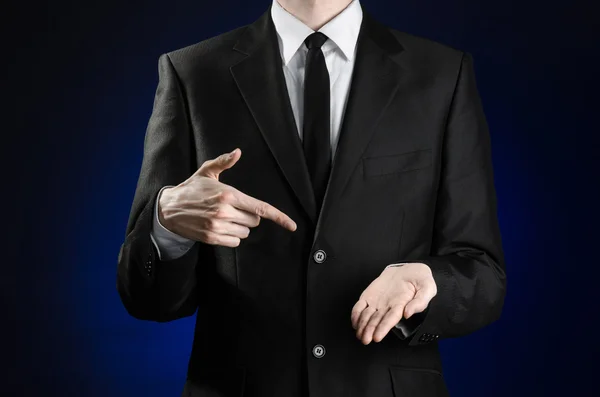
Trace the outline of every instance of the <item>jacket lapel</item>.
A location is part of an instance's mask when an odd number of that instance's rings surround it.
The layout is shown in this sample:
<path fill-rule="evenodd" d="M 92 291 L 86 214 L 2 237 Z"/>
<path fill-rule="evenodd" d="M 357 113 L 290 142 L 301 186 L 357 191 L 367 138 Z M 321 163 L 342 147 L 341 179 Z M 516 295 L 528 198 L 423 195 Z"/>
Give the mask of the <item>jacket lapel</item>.
<path fill-rule="evenodd" d="M 266 142 L 283 174 L 314 225 L 317 220 L 316 204 L 300 138 L 297 129 L 288 95 L 276 33 L 269 10 L 247 28 L 233 49 L 247 56 L 230 68 L 232 75 Z"/>
<path fill-rule="evenodd" d="M 230 68 L 234 79 L 277 163 L 309 217 L 317 227 L 317 232 L 323 222 L 322 215 L 330 212 L 359 161 L 371 138 L 379 118 L 392 100 L 400 84 L 404 69 L 391 57 L 402 52 L 403 48 L 392 34 L 363 8 L 363 19 L 358 38 L 355 62 L 348 100 L 321 214 L 317 213 L 316 203 L 301 143 L 293 116 L 283 72 L 276 31 L 273 24 L 269 8 L 263 15 L 248 27 L 233 48 L 247 56 Z"/>

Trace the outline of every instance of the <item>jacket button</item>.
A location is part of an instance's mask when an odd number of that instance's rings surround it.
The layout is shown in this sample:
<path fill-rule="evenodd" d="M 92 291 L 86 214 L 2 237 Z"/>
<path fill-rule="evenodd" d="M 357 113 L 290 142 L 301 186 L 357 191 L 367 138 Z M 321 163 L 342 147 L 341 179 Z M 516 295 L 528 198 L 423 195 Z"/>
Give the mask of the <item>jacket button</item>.
<path fill-rule="evenodd" d="M 326 258 L 326 254 L 325 251 L 321 250 L 318 250 L 314 253 L 313 258 L 316 263 L 322 263 L 324 262 Z"/>
<path fill-rule="evenodd" d="M 427 343 L 431 341 L 432 335 L 428 333 L 424 333 L 420 336 L 419 341 L 423 343 Z"/>
<path fill-rule="evenodd" d="M 322 358 L 325 354 L 325 349 L 323 345 L 318 344 L 313 347 L 312 352 L 315 358 Z"/>

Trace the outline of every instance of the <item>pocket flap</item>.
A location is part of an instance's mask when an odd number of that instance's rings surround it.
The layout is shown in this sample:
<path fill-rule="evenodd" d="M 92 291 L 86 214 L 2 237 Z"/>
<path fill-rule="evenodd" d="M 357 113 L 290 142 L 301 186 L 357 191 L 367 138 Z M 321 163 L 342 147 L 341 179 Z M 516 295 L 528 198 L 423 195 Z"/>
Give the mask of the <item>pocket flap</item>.
<path fill-rule="evenodd" d="M 389 368 L 393 390 L 395 397 L 449 397 L 449 393 L 441 372 L 434 369 L 393 366 Z"/>
<path fill-rule="evenodd" d="M 402 172 L 424 168 L 431 165 L 431 149 L 425 149 L 421 150 L 398 154 L 363 158 L 364 176 L 370 176 L 383 175 Z"/>

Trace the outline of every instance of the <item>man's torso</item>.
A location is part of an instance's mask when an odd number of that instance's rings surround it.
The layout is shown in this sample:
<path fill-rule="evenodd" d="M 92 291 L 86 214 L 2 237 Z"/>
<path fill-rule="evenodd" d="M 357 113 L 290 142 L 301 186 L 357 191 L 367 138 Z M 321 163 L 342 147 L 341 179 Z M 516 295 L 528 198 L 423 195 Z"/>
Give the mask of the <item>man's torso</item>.
<path fill-rule="evenodd" d="M 427 255 L 430 249 L 445 126 L 461 61 L 462 52 L 431 41 L 380 26 L 369 17 L 370 28 L 359 41 L 355 69 L 334 163 L 322 213 L 316 213 L 288 98 L 270 20 L 266 13 L 255 23 L 170 53 L 189 112 L 194 141 L 191 148 L 198 164 L 238 147 L 243 151 L 238 165 L 222 174 L 219 180 L 286 212 L 299 226 L 293 234 L 269 222 L 263 222 L 236 248 L 213 246 L 206 253 L 214 258 L 214 268 L 200 270 L 198 277 L 201 288 L 195 337 L 186 386 L 190 396 L 298 396 L 302 381 L 300 367 L 307 362 L 310 397 L 348 396 L 355 397 L 446 396 L 437 343 L 411 347 L 391 333 L 381 342 L 363 346 L 356 338 L 350 323 L 350 311 L 363 290 L 387 265 Z M 315 345 L 323 345 L 326 354 L 319 359 L 312 353 Z"/>

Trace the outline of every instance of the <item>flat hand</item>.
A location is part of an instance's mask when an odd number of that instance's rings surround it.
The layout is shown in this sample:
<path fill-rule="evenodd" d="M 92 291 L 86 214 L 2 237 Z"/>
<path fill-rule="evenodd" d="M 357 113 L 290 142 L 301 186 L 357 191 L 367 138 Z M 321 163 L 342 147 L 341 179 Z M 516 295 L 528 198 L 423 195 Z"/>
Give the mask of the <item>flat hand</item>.
<path fill-rule="evenodd" d="M 425 263 L 408 263 L 395 267 L 388 267 L 366 288 L 353 308 L 351 315 L 351 322 L 357 337 L 363 344 L 368 345 L 371 341 L 380 342 L 397 323 L 403 318 L 409 318 L 415 313 L 424 311 L 432 298 L 436 295 L 437 289 L 431 270 Z"/>
<path fill-rule="evenodd" d="M 233 187 L 219 181 L 220 173 L 234 166 L 241 156 L 241 149 L 236 149 L 230 153 L 225 153 L 213 159 L 205 161 L 202 165 L 194 174 L 177 186 L 164 189 L 159 201 L 159 220 L 167 229 L 183 237 L 213 245 L 220 245 L 230 247 L 235 247 L 239 245 L 241 239 L 248 237 L 251 228 L 258 226 L 261 218 L 266 218 L 291 231 L 296 230 L 296 224 L 290 217 L 270 204 L 247 195 Z"/>

